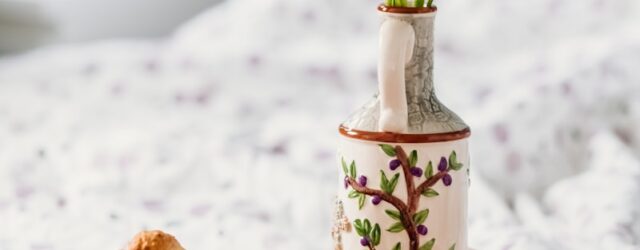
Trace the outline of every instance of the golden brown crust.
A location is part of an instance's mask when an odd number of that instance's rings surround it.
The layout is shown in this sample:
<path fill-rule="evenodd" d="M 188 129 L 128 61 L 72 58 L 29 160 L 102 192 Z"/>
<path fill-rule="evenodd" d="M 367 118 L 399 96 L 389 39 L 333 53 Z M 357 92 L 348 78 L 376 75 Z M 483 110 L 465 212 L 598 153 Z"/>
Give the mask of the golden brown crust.
<path fill-rule="evenodd" d="M 137 234 L 129 244 L 127 250 L 185 250 L 173 236 L 169 234 L 163 232 L 159 230 L 152 231 L 143 231 Z"/>

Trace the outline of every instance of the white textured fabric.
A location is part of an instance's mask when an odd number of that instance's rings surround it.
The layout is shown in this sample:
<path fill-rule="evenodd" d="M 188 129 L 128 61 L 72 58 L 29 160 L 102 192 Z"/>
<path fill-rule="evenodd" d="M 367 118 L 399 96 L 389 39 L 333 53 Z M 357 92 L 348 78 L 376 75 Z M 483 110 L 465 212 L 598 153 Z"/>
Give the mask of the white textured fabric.
<path fill-rule="evenodd" d="M 331 213 L 339 168 L 335 160 L 338 123 L 375 93 L 378 16 L 372 1 L 232 0 L 201 15 L 177 30 L 172 38 L 161 41 L 116 41 L 44 49 L 0 62 L 0 250 L 41 249 L 119 249 L 141 228 L 159 228 L 174 234 L 189 249 L 329 249 Z M 471 127 L 472 174 L 469 224 L 470 244 L 479 250 L 638 249 L 640 240 L 640 83 L 640 37 L 637 26 L 640 21 L 640 2 L 632 0 L 606 1 L 489 1 L 440 1 L 436 27 L 435 84 L 441 100 L 465 119 Z"/>

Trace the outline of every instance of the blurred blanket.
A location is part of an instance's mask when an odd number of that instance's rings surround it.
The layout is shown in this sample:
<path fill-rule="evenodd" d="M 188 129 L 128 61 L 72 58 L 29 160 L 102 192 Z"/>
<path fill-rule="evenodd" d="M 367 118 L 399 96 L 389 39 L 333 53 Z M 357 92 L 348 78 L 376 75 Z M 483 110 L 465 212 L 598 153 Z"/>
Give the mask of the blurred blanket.
<path fill-rule="evenodd" d="M 160 228 L 174 234 L 189 249 L 329 249 L 332 197 L 339 184 L 335 150 L 338 138 L 337 125 L 376 91 L 377 28 L 379 22 L 373 1 L 231 0 L 210 10 L 181 27 L 172 37 L 158 41 L 111 41 L 42 49 L 0 61 L 0 250 L 35 249 L 120 249 L 140 229 Z M 478 250 L 640 249 L 640 32 L 640 2 L 632 0 L 606 1 L 486 1 L 440 1 L 436 28 L 436 85 L 441 100 L 463 117 L 472 128 L 472 179 L 469 214 L 470 244 Z"/>

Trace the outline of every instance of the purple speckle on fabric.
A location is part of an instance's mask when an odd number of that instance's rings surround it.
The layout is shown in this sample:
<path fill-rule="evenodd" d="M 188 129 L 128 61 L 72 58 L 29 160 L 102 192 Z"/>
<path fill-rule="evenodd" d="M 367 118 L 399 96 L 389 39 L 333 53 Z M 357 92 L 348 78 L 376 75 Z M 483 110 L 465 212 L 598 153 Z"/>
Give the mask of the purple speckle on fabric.
<path fill-rule="evenodd" d="M 146 200 L 141 203 L 146 210 L 156 212 L 162 211 L 164 208 L 164 202 L 159 200 Z"/>
<path fill-rule="evenodd" d="M 504 144 L 508 142 L 509 138 L 509 132 L 506 124 L 502 123 L 498 123 L 493 126 L 493 135 L 496 141 L 502 144 Z"/>
<path fill-rule="evenodd" d="M 22 199 L 26 199 L 30 197 L 35 191 L 35 189 L 31 186 L 20 185 L 16 187 L 15 192 L 16 197 Z"/>
<path fill-rule="evenodd" d="M 263 62 L 263 60 L 261 56 L 256 54 L 252 55 L 248 58 L 248 63 L 252 68 L 256 68 L 261 66 Z"/>
<path fill-rule="evenodd" d="M 211 209 L 211 205 L 209 204 L 200 204 L 193 206 L 190 210 L 190 214 L 194 216 L 199 217 L 206 215 Z"/>
<path fill-rule="evenodd" d="M 514 173 L 520 170 L 522 163 L 522 158 L 520 154 L 516 151 L 512 151 L 507 154 L 505 162 L 506 168 L 508 171 L 508 173 Z"/>
<path fill-rule="evenodd" d="M 67 203 L 67 200 L 63 197 L 58 197 L 56 201 L 56 205 L 60 208 L 62 208 L 66 207 Z"/>

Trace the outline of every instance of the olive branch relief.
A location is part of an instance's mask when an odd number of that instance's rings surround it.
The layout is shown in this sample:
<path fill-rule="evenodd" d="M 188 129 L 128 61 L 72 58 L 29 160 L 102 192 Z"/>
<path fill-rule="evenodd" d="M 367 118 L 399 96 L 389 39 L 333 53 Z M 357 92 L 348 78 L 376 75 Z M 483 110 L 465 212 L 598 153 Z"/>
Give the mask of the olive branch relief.
<path fill-rule="evenodd" d="M 367 196 L 371 197 L 371 203 L 376 206 L 383 201 L 389 203 L 396 210 L 385 210 L 386 214 L 395 221 L 386 231 L 392 233 L 398 233 L 405 231 L 409 239 L 409 250 L 431 250 L 436 242 L 435 237 L 420 246 L 419 234 L 423 236 L 428 234 L 428 227 L 424 224 L 429 215 L 429 209 L 418 210 L 418 206 L 421 196 L 428 197 L 434 197 L 440 195 L 432 187 L 441 180 L 445 186 L 450 186 L 453 181 L 450 171 L 457 171 L 463 168 L 463 164 L 458 162 L 456 152 L 452 151 L 448 158 L 441 157 L 435 169 L 430 160 L 424 169 L 416 166 L 418 161 L 418 154 L 416 150 L 412 150 L 408 155 L 401 146 L 393 146 L 386 144 L 379 144 L 380 149 L 388 156 L 393 158 L 388 163 L 389 170 L 394 171 L 400 168 L 401 172 L 395 173 L 390 179 L 384 170 L 380 170 L 380 189 L 371 188 L 367 186 L 368 178 L 364 175 L 358 176 L 356 163 L 352 160 L 349 165 L 343 158 L 341 162 L 343 171 L 345 175 L 344 182 L 344 189 L 353 188 L 348 194 L 349 198 L 358 200 L 358 208 L 362 209 L 365 204 Z M 371 250 L 380 244 L 381 231 L 378 224 L 372 225 L 368 219 L 358 219 L 353 222 L 357 233 L 361 238 L 361 245 Z M 407 199 L 403 200 L 393 195 L 402 172 L 405 182 L 407 193 Z M 402 249 L 399 241 L 391 250 L 398 250 Z M 455 249 L 455 244 L 448 249 Z M 425 180 L 419 183 L 424 175 Z"/>

